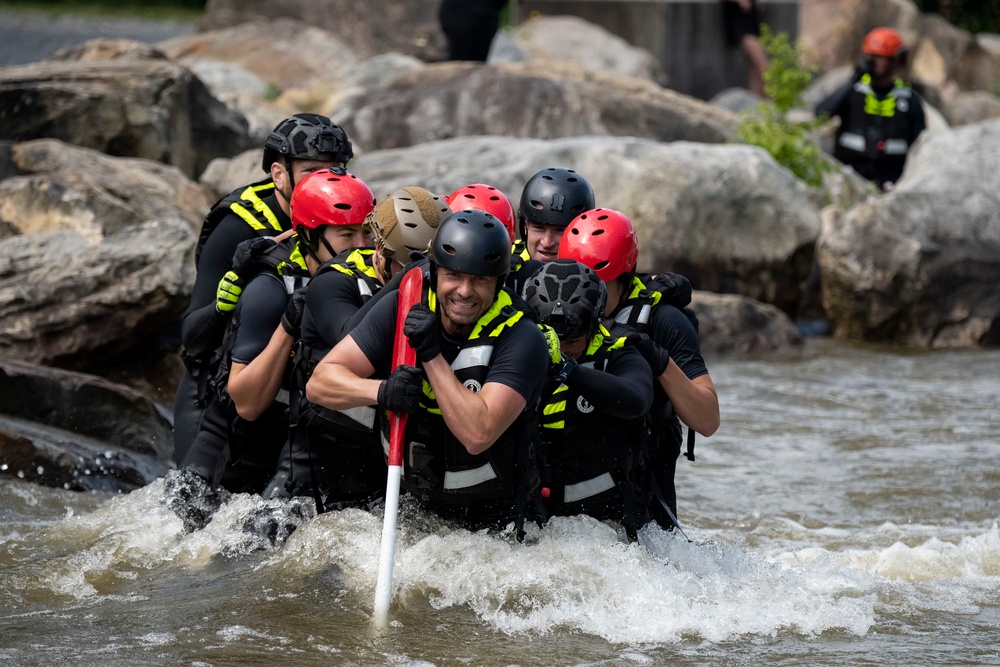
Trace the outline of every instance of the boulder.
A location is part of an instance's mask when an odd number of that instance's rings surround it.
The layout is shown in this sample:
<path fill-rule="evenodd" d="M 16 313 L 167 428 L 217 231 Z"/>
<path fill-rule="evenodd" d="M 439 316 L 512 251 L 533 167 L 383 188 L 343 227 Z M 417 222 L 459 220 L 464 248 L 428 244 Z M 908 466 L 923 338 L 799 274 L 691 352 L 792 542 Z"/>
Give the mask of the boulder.
<path fill-rule="evenodd" d="M 802 0 L 799 11 L 799 39 L 805 52 L 805 60 L 823 73 L 840 66 L 853 64 L 860 55 L 860 48 L 865 35 L 872 29 L 882 26 L 891 27 L 899 31 L 908 45 L 914 46 L 921 31 L 921 12 L 912 0 Z"/>
<path fill-rule="evenodd" d="M 961 92 L 945 109 L 945 116 L 950 125 L 955 126 L 971 124 L 1000 117 L 1000 97 L 985 91 Z"/>
<path fill-rule="evenodd" d="M 261 169 L 262 159 L 262 149 L 251 149 L 231 159 L 219 158 L 211 162 L 203 173 L 200 180 L 202 184 L 211 190 L 216 200 L 228 194 L 237 188 L 260 180 L 266 176 Z"/>
<path fill-rule="evenodd" d="M 691 307 L 697 315 L 702 354 L 706 356 L 762 356 L 800 350 L 805 346 L 804 338 L 789 316 L 774 306 L 745 297 L 731 294 L 717 294 L 694 290 Z"/>
<path fill-rule="evenodd" d="M 149 160 L 111 157 L 96 151 L 66 144 L 55 139 L 40 139 L 7 146 L 6 152 L 13 175 L 0 181 L 0 218 L 20 234 L 64 230 L 74 232 L 91 244 L 98 244 L 105 238 L 133 225 L 167 215 L 174 215 L 183 219 L 192 230 L 198 229 L 207 209 L 213 200 L 210 193 L 192 181 L 176 168 Z"/>
<path fill-rule="evenodd" d="M 697 289 L 741 294 L 775 305 L 789 313 L 794 312 L 813 261 L 813 247 L 820 228 L 819 214 L 805 186 L 761 149 L 739 144 L 664 143 L 632 137 L 577 137 L 545 141 L 502 137 L 466 137 L 428 143 L 401 149 L 374 151 L 356 158 L 351 167 L 379 197 L 401 186 L 419 185 L 439 193 L 449 193 L 465 183 L 486 182 L 504 191 L 517 207 L 522 187 L 531 175 L 548 166 L 566 166 L 577 170 L 594 186 L 598 206 L 620 210 L 630 217 L 637 230 L 640 247 L 640 268 L 652 272 L 668 270 L 688 275 Z"/>
<path fill-rule="evenodd" d="M 279 91 L 303 85 L 315 79 L 333 76 L 341 69 L 350 67 L 357 59 L 350 47 L 335 34 L 319 27 L 315 22 L 288 17 L 264 21 L 258 20 L 201 32 L 194 35 L 177 37 L 158 43 L 157 47 L 172 59 L 190 67 L 204 60 L 229 63 L 238 66 Z"/>
<path fill-rule="evenodd" d="M 503 53 L 508 53 L 509 62 L 533 61 L 574 63 L 586 69 L 603 72 L 613 76 L 647 79 L 662 84 L 666 84 L 666 75 L 658 60 L 647 50 L 633 46 L 623 39 L 604 29 L 579 17 L 566 15 L 532 16 L 509 31 L 510 35 L 519 48 L 518 51 L 504 51 L 499 49 L 491 51 L 490 62 L 504 62 Z"/>
<path fill-rule="evenodd" d="M 96 369 L 128 351 L 150 347 L 155 337 L 185 310 L 193 281 L 193 250 L 195 235 L 189 222 L 175 215 L 137 223 L 107 236 L 98 245 L 71 231 L 49 232 L 17 236 L 0 241 L 0 357 L 83 370 Z"/>
<path fill-rule="evenodd" d="M 324 113 L 333 108 L 347 95 L 371 88 L 381 88 L 389 85 L 392 80 L 406 72 L 420 67 L 423 63 L 414 57 L 395 52 L 389 52 L 359 61 L 350 67 L 341 69 L 334 75 L 315 79 L 303 86 L 286 90 L 276 101 L 282 108 L 292 111 L 304 110 Z"/>
<path fill-rule="evenodd" d="M 19 141 L 47 137 L 117 156 L 148 158 L 178 167 L 189 176 L 196 177 L 213 157 L 234 155 L 250 147 L 246 120 L 211 95 L 205 85 L 182 65 L 157 57 L 96 59 L 54 60 L 0 69 L 0 139 Z"/>
<path fill-rule="evenodd" d="M 270 22 L 279 19 L 295 19 L 309 25 L 332 33 L 360 57 L 369 57 L 391 51 L 397 51 L 425 59 L 443 52 L 444 38 L 437 21 L 437 11 L 440 0 L 367 0 L 361 3 L 354 0 L 208 0 L 198 31 L 208 31 L 232 28 L 245 23 L 263 20 Z M 328 50 L 322 49 L 315 53 L 324 54 Z M 330 57 L 334 60 L 338 54 L 334 53 Z"/>
<path fill-rule="evenodd" d="M 663 141 L 686 140 L 713 143 L 736 139 L 737 118 L 734 114 L 643 80 L 618 78 L 585 70 L 575 65 L 526 63 L 491 65 L 464 63 L 440 63 L 411 70 L 392 80 L 390 84 L 346 97 L 327 114 L 344 126 L 350 137 L 364 150 L 400 147 L 451 137 L 474 135 L 496 135 L 545 139 L 572 136 L 597 135 L 635 136 Z"/>
<path fill-rule="evenodd" d="M 832 208 L 824 211 L 822 233 L 817 249 L 823 279 L 823 303 L 837 337 L 927 348 L 994 346 L 1000 343 L 1000 187 L 1000 119 L 924 135 L 915 146 L 904 174 L 893 191 L 847 212 Z"/>
<path fill-rule="evenodd" d="M 81 491 L 128 492 L 151 482 L 169 469 L 172 450 L 171 424 L 165 413 L 140 393 L 98 377 L 0 359 L 0 475 L 9 475 L 45 485 Z"/>

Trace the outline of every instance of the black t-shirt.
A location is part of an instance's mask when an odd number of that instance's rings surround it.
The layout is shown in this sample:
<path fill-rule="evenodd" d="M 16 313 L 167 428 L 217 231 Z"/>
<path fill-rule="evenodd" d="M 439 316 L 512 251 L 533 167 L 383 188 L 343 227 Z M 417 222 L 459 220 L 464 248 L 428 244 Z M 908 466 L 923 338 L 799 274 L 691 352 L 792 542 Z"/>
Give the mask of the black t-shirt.
<path fill-rule="evenodd" d="M 534 323 L 523 317 L 511 327 L 507 327 L 495 342 L 487 377 L 483 383 L 496 382 L 512 388 L 525 398 L 530 407 L 539 396 L 548 366 L 548 354 L 545 339 Z M 387 377 L 390 372 L 395 331 L 398 291 L 384 296 L 349 334 L 375 369 L 374 377 Z M 457 356 L 459 349 L 458 342 L 441 333 L 441 350 L 446 360 L 451 364 Z"/>
<path fill-rule="evenodd" d="M 237 363 L 248 364 L 256 358 L 266 347 L 280 323 L 283 314 L 289 300 L 289 296 L 282 281 L 272 274 L 260 274 L 250 281 L 242 293 L 233 314 L 233 325 L 236 329 L 231 351 L 232 360 Z"/>
<path fill-rule="evenodd" d="M 699 336 L 691 322 L 681 310 L 669 304 L 662 303 L 653 308 L 645 334 L 667 351 L 674 362 L 690 380 L 709 373 L 701 353 Z"/>
<path fill-rule="evenodd" d="M 357 277 L 334 270 L 328 270 L 316 276 L 310 283 L 306 296 L 306 306 L 303 316 L 301 330 L 302 341 L 305 345 L 319 351 L 327 351 L 337 344 L 349 331 L 349 320 L 363 305 L 362 296 L 358 288 Z"/>
<path fill-rule="evenodd" d="M 574 369 L 566 381 L 568 387 L 578 392 L 599 412 L 618 419 L 627 420 L 641 418 L 649 411 L 653 400 L 653 381 L 651 369 L 638 351 L 630 346 L 614 352 L 609 356 L 607 366 L 603 371 L 591 367 L 581 366 Z"/>

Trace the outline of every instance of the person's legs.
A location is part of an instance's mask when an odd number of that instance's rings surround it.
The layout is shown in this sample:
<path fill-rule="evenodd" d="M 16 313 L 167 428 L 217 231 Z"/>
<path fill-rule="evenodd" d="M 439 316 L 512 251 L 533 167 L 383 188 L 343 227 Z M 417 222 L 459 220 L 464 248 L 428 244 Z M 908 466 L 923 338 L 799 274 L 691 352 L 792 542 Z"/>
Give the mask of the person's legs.
<path fill-rule="evenodd" d="M 767 55 L 759 38 L 754 35 L 746 34 L 741 40 L 740 45 L 746 59 L 748 72 L 748 87 L 750 91 L 761 97 L 765 97 L 764 82 L 763 74 L 768 65 Z"/>

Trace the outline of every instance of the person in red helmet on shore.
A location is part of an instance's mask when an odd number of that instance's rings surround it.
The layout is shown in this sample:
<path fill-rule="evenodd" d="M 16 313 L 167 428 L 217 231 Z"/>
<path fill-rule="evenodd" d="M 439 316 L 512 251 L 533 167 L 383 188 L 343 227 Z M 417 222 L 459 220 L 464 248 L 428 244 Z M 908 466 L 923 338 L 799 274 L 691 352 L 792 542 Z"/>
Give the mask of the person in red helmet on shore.
<path fill-rule="evenodd" d="M 691 295 L 690 283 L 680 275 L 661 273 L 655 279 L 636 273 L 639 245 L 629 217 L 612 209 L 599 208 L 579 214 L 566 228 L 559 247 L 559 257 L 571 258 L 591 268 L 607 285 L 606 319 L 608 328 L 613 332 L 625 328 L 644 335 L 640 348 L 654 374 L 654 401 L 650 416 L 651 435 L 648 448 L 650 483 L 649 511 L 652 517 L 664 528 L 671 529 L 677 525 L 677 513 L 674 474 L 683 441 L 680 421 L 689 427 L 687 457 L 693 460 L 693 431 L 707 437 L 718 429 L 720 422 L 718 397 L 700 350 L 700 342 L 693 313 L 687 308 Z"/>
<path fill-rule="evenodd" d="M 926 125 L 922 99 L 900 76 L 906 64 L 906 49 L 903 39 L 894 29 L 880 27 L 868 33 L 862 44 L 862 59 L 856 67 L 853 79 L 818 104 L 815 110 L 816 116 L 840 117 L 840 126 L 836 132 L 834 156 L 862 176 L 877 183 L 881 190 L 889 190 L 902 174 L 908 154 L 913 144 Z"/>

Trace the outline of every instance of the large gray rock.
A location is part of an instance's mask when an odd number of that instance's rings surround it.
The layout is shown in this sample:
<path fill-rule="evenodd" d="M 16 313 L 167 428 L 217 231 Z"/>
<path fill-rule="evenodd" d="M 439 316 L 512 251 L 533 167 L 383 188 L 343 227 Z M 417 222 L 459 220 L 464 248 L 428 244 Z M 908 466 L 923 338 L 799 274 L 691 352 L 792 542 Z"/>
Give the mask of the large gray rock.
<path fill-rule="evenodd" d="M 193 280 L 193 248 L 195 235 L 188 222 L 174 215 L 139 223 L 107 236 L 101 244 L 93 244 L 74 232 L 49 232 L 13 237 L 0 242 L 0 356 L 82 370 L 96 369 L 125 351 L 148 346 L 151 339 L 177 318 L 187 305 Z"/>
<path fill-rule="evenodd" d="M 604 72 L 610 75 L 651 80 L 662 84 L 666 84 L 666 75 L 658 60 L 648 51 L 631 45 L 626 41 L 601 27 L 575 16 L 556 15 L 552 16 L 534 16 L 510 30 L 510 36 L 520 49 L 516 52 L 508 51 L 507 58 L 500 49 L 491 50 L 490 62 L 519 62 L 527 60 L 574 63 L 587 69 Z"/>
<path fill-rule="evenodd" d="M 457 136 L 484 135 L 542 138 L 594 135 L 638 136 L 663 141 L 685 140 L 716 143 L 736 139 L 737 117 L 730 112 L 639 79 L 618 78 L 586 70 L 574 65 L 527 63 L 488 65 L 461 63 L 442 63 L 411 70 L 392 80 L 390 84 L 348 96 L 328 112 L 364 150 L 398 147 Z"/>
<path fill-rule="evenodd" d="M 208 0 L 199 27 L 201 31 L 224 29 L 254 21 L 290 18 L 327 31 L 335 35 L 360 57 L 368 57 L 391 51 L 395 51 L 423 57 L 440 54 L 443 47 L 443 35 L 437 22 L 437 11 L 440 0 L 368 0 L 361 2 L 354 0 Z M 339 54 L 319 51 L 318 56 L 336 59 Z"/>
<path fill-rule="evenodd" d="M 29 481 L 73 490 L 127 492 L 151 482 L 169 469 L 172 449 L 171 423 L 159 408 L 138 392 L 93 376 L 0 359 L 0 475 L 15 476 Z"/>
<path fill-rule="evenodd" d="M 564 166 L 578 170 L 594 187 L 598 206 L 620 210 L 630 217 L 637 230 L 640 246 L 640 268 L 652 272 L 668 270 L 688 275 L 697 289 L 741 294 L 772 304 L 792 314 L 801 297 L 801 286 L 812 265 L 814 244 L 819 232 L 819 215 L 805 186 L 761 149 L 739 144 L 718 145 L 677 142 L 669 144 L 631 137 L 578 137 L 546 141 L 497 137 L 477 137 L 446 140 L 400 149 L 376 151 L 359 156 L 350 167 L 380 196 L 405 185 L 419 185 L 444 195 L 467 183 L 484 182 L 499 188 L 517 205 L 523 185 L 531 175 L 548 166 Z"/>
<path fill-rule="evenodd" d="M 789 316 L 774 306 L 745 297 L 731 294 L 717 294 L 694 290 L 691 306 L 698 318 L 702 354 L 708 356 L 763 356 L 800 350 L 804 347 L 804 338 Z"/>
<path fill-rule="evenodd" d="M 950 125 L 955 126 L 971 124 L 1000 117 L 1000 97 L 985 91 L 961 92 L 952 102 L 945 107 L 945 115 Z"/>
<path fill-rule="evenodd" d="M 194 231 L 198 228 L 212 199 L 211 194 L 175 168 L 149 160 L 110 157 L 96 151 L 66 144 L 53 139 L 41 139 L 7 146 L 10 173 L 16 174 L 0 181 L 0 218 L 19 234 L 64 230 L 76 232 L 90 243 L 95 243 L 130 226 L 166 215 L 180 216 Z"/>
<path fill-rule="evenodd" d="M 237 65 L 279 90 L 302 85 L 314 79 L 335 75 L 340 70 L 351 66 L 357 59 L 350 48 L 334 34 L 317 26 L 316 21 L 306 21 L 293 18 L 280 18 L 267 21 L 259 20 L 174 38 L 158 43 L 157 47 L 171 58 L 190 67 L 203 60 L 221 61 Z"/>
<path fill-rule="evenodd" d="M 112 155 L 147 158 L 176 166 L 190 176 L 197 176 L 208 162 L 215 157 L 234 155 L 250 147 L 246 119 L 213 97 L 203 83 L 182 65 L 158 57 L 114 58 L 103 60 L 56 60 L 0 69 L 0 140 L 21 141 L 46 137 L 55 138 Z"/>
<path fill-rule="evenodd" d="M 901 33 L 906 43 L 914 47 L 921 30 L 921 12 L 912 0 L 802 0 L 799 13 L 799 38 L 806 54 L 807 61 L 824 72 L 839 66 L 851 64 L 858 58 L 864 36 L 872 29 L 882 26 L 894 28 Z"/>
<path fill-rule="evenodd" d="M 910 157 L 905 173 L 893 191 L 845 213 L 834 209 L 825 211 L 823 230 L 818 249 L 819 264 L 822 270 L 824 306 L 838 337 L 934 348 L 1000 344 L 1000 196 L 1000 119 L 922 136 Z"/>

